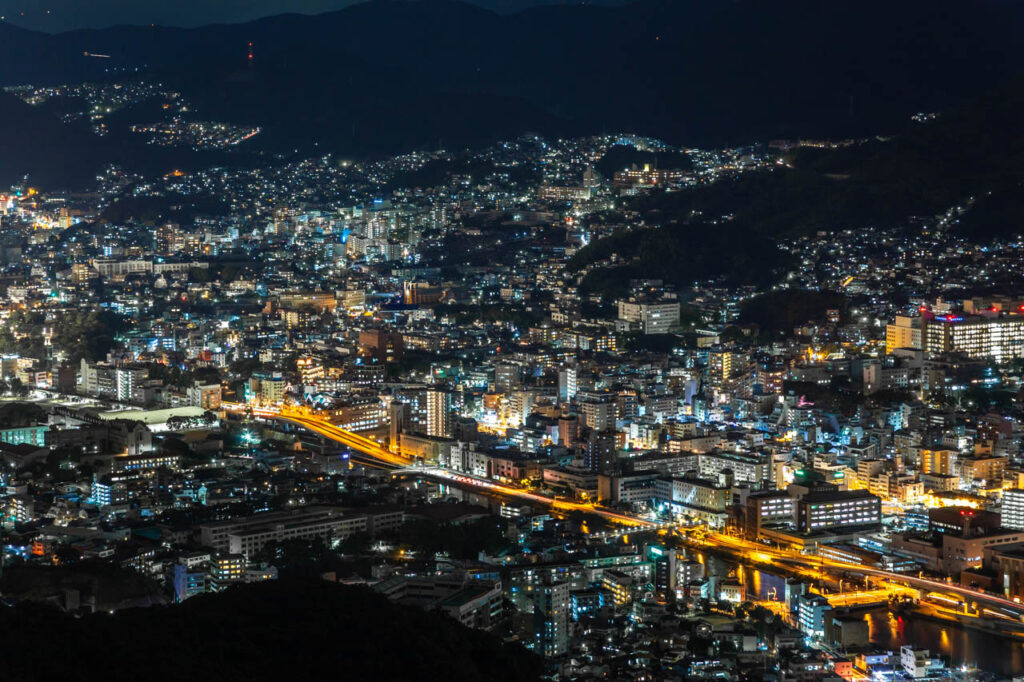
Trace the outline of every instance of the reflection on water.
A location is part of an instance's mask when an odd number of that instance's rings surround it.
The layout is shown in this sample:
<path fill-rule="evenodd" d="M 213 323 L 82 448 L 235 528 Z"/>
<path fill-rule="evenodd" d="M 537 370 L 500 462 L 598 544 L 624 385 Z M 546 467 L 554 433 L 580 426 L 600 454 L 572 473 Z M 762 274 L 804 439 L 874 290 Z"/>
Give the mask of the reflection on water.
<path fill-rule="evenodd" d="M 442 499 L 454 499 L 454 500 L 488 508 L 492 510 L 496 510 L 500 509 L 502 502 L 499 498 L 484 496 L 472 491 L 446 484 L 439 484 L 438 489 Z"/>
<path fill-rule="evenodd" d="M 1005 675 L 1019 674 L 1024 664 L 1024 642 L 981 631 L 963 628 L 947 623 L 932 620 L 913 614 L 894 615 L 886 611 L 878 611 L 867 614 L 870 640 L 880 647 L 895 650 L 907 644 L 928 649 L 932 652 L 955 664 L 964 663 L 974 664 L 982 670 Z"/>
<path fill-rule="evenodd" d="M 955 664 L 967 663 L 975 665 L 981 670 L 1004 675 L 1017 675 L 1024 669 L 1024 641 L 997 636 L 988 632 L 963 628 L 953 624 L 932 620 L 910 613 L 895 615 L 886 610 L 876 610 L 865 615 L 869 628 L 869 640 L 880 648 L 898 652 L 900 646 L 909 645 L 930 650 L 933 655 L 938 655 Z M 785 578 L 709 556 L 699 558 L 705 564 L 707 575 L 722 578 L 731 577 L 741 582 L 746 587 L 747 599 L 782 601 L 785 594 Z"/>
<path fill-rule="evenodd" d="M 704 564 L 706 575 L 734 579 L 744 586 L 747 599 L 763 601 L 783 601 L 785 597 L 785 578 L 745 566 L 740 567 L 734 563 L 724 561 L 718 557 L 710 556 L 706 558 L 698 553 L 697 560 Z"/>

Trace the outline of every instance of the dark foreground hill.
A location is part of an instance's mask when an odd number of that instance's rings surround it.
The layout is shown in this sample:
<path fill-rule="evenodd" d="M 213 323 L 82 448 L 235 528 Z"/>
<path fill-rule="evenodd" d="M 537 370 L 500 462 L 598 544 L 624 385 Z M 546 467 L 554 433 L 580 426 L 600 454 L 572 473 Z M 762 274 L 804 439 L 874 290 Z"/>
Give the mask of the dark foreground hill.
<path fill-rule="evenodd" d="M 521 648 L 506 645 L 488 634 L 466 628 L 445 616 L 396 606 L 368 590 L 324 583 L 279 581 L 237 587 L 220 594 L 196 597 L 176 606 L 135 609 L 77 619 L 42 606 L 26 603 L 0 611 L 0 631 L 7 654 L 0 658 L 0 678 L 13 680 L 73 678 L 83 680 L 206 680 L 530 680 L 539 678 L 541 661 Z"/>

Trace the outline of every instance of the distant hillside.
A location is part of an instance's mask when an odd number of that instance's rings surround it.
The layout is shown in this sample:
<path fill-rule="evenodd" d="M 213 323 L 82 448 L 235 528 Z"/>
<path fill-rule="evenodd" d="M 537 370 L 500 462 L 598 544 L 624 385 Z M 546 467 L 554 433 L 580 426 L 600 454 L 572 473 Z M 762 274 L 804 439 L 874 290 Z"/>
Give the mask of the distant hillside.
<path fill-rule="evenodd" d="M 175 169 L 190 170 L 225 163 L 241 166 L 254 163 L 257 156 L 249 152 L 194 151 L 183 147 L 176 148 L 147 145 L 141 137 L 127 134 L 127 123 L 115 128 L 115 134 L 100 138 L 92 132 L 84 120 L 67 125 L 45 107 L 32 107 L 11 94 L 0 92 L 0 189 L 27 178 L 29 185 L 47 188 L 89 186 L 105 165 L 115 163 L 133 171 L 147 175 L 167 173 Z"/>
<path fill-rule="evenodd" d="M 522 649 L 505 644 L 487 633 L 470 630 L 448 617 L 396 606 L 366 589 L 339 586 L 319 581 L 302 583 L 283 581 L 239 586 L 220 594 L 195 597 L 179 605 L 117 611 L 115 615 L 99 614 L 77 619 L 29 602 L 0 610 L 0 632 L 11 654 L 0 659 L 0 676 L 4 679 L 59 679 L 73 667 L 76 680 L 207 680 L 383 680 L 522 681 L 538 679 L 542 671 L 540 660 Z M 54 642 L 60 642 L 60 655 L 53 655 Z"/>
<path fill-rule="evenodd" d="M 318 16 L 288 15 L 239 24 L 187 29 L 124 27 L 47 36 L 0 26 L 0 83 L 55 82 L 104 77 L 108 68 L 150 71 L 187 95 L 208 118 L 264 126 L 264 132 L 252 142 L 269 150 L 335 151 L 359 156 L 430 147 L 460 148 L 528 130 L 558 136 L 629 130 L 693 146 L 744 143 L 778 137 L 839 136 L 896 131 L 916 111 L 942 110 L 975 95 L 1021 70 L 1024 11 L 1020 4 L 998 0 L 910 0 L 762 1 L 644 0 L 621 6 L 547 5 L 503 15 L 475 6 L 442 0 L 378 0 Z M 110 55 L 110 60 L 85 57 L 87 51 Z M 246 59 L 251 40 L 255 59 Z"/>
<path fill-rule="evenodd" d="M 689 287 L 696 282 L 719 278 L 730 285 L 768 285 L 774 271 L 788 265 L 788 258 L 778 249 L 773 238 L 758 233 L 743 223 L 716 224 L 667 219 L 658 227 L 623 231 L 592 243 L 577 253 L 569 263 L 570 270 L 578 270 L 587 265 L 616 256 L 619 264 L 590 270 L 583 279 L 580 288 L 582 294 L 602 293 L 606 302 L 628 295 L 630 280 L 657 278 L 681 288 Z"/>
<path fill-rule="evenodd" d="M 1024 81 L 988 93 L 925 124 L 908 124 L 904 131 L 893 139 L 831 150 L 800 148 L 786 159 L 787 164 L 768 171 L 744 174 L 734 181 L 722 182 L 685 192 L 653 195 L 635 202 L 637 208 L 654 220 L 682 220 L 696 210 L 706 218 L 729 215 L 763 235 L 796 235 L 822 229 L 903 226 L 911 216 L 930 217 L 974 198 L 979 202 L 968 212 L 956 229 L 983 237 L 1024 231 L 1024 215 L 1020 198 L 1024 181 L 1024 131 L 1020 126 L 1020 113 L 1024 108 Z"/>
<path fill-rule="evenodd" d="M 777 239 L 828 230 L 907 226 L 922 218 L 928 220 L 958 205 L 967 210 L 951 228 L 966 236 L 983 239 L 1024 234 L 1024 134 L 1019 123 L 1024 104 L 1024 82 L 998 88 L 925 124 L 910 124 L 895 138 L 830 150 L 799 148 L 785 158 L 783 165 L 684 191 L 656 192 L 629 202 L 651 228 L 617 234 L 586 246 L 571 260 L 571 267 L 579 270 L 617 254 L 620 264 L 590 271 L 583 282 L 583 292 L 602 292 L 612 297 L 624 292 L 629 279 L 652 275 L 685 286 L 699 278 L 723 277 L 736 284 L 763 284 L 787 262 L 775 245 Z"/>
<path fill-rule="evenodd" d="M 32 182 L 43 186 L 78 185 L 88 182 L 94 175 L 98 144 L 86 128 L 67 126 L 51 115 L 38 111 L 11 95 L 0 92 L 0 186 L 8 185 L 19 180 L 23 175 L 30 175 Z"/>

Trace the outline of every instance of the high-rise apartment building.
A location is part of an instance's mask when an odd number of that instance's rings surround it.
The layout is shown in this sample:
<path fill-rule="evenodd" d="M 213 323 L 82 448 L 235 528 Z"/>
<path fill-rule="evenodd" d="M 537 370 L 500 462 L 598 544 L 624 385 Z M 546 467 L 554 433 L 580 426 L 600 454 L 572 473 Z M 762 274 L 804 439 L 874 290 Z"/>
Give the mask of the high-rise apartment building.
<path fill-rule="evenodd" d="M 187 395 L 189 404 L 196 407 L 200 407 L 205 410 L 219 410 L 222 403 L 222 386 L 218 383 L 206 385 L 196 382 L 187 390 Z"/>
<path fill-rule="evenodd" d="M 951 475 L 956 461 L 956 452 L 949 450 L 922 450 L 920 454 L 919 469 L 922 474 L 928 474 Z"/>
<path fill-rule="evenodd" d="M 451 423 L 452 397 L 449 391 L 431 388 L 427 391 L 426 400 L 426 432 L 428 436 L 446 438 L 451 436 Z"/>
<path fill-rule="evenodd" d="M 519 365 L 510 363 L 500 363 L 495 366 L 495 389 L 498 393 L 509 394 L 520 386 L 520 374 L 521 370 Z"/>
<path fill-rule="evenodd" d="M 265 405 L 277 404 L 283 400 L 286 386 L 286 382 L 280 372 L 272 373 L 256 373 L 250 377 L 247 387 L 247 399 Z"/>
<path fill-rule="evenodd" d="M 1004 490 L 1002 496 L 1001 523 L 1003 527 L 1018 530 L 1024 530 L 1024 489 L 1014 488 Z"/>
<path fill-rule="evenodd" d="M 582 424 L 591 430 L 603 431 L 615 429 L 616 406 L 612 399 L 608 398 L 593 398 L 581 401 L 579 407 Z"/>
<path fill-rule="evenodd" d="M 592 431 L 588 433 L 583 452 L 584 466 L 588 470 L 606 474 L 610 473 L 614 470 L 617 459 L 616 434 L 613 430 L 600 432 Z"/>
<path fill-rule="evenodd" d="M 148 369 L 140 367 L 118 367 L 115 372 L 116 382 L 116 398 L 121 401 L 125 402 L 138 403 L 144 402 L 142 392 L 143 388 L 143 384 L 148 378 Z"/>
<path fill-rule="evenodd" d="M 559 400 L 563 402 L 569 402 L 574 398 L 578 390 L 578 370 L 574 367 L 568 367 L 559 371 L 558 388 L 559 396 Z"/>
<path fill-rule="evenodd" d="M 543 583 L 534 589 L 534 623 L 535 653 L 548 658 L 558 657 L 568 652 L 569 641 L 569 584 L 546 578 Z"/>

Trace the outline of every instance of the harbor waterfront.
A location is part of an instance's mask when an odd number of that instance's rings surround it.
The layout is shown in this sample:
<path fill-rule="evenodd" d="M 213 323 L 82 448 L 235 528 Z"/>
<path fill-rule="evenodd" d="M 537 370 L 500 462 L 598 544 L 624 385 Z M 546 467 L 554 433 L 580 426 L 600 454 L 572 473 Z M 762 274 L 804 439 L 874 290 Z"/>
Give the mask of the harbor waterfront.
<path fill-rule="evenodd" d="M 943 621 L 909 610 L 897 614 L 881 607 L 865 611 L 864 617 L 868 624 L 870 642 L 878 650 L 886 650 L 898 653 L 901 646 L 908 645 L 929 650 L 934 655 L 939 656 L 952 666 L 972 665 L 985 672 L 1003 676 L 1012 676 L 1024 668 L 1024 639 L 963 626 L 955 623 Z M 705 564 L 708 575 L 723 579 L 733 577 L 746 587 L 747 598 L 756 601 L 783 601 L 785 593 L 786 578 L 752 567 L 743 565 L 711 555 L 702 555 L 699 559 Z"/>

